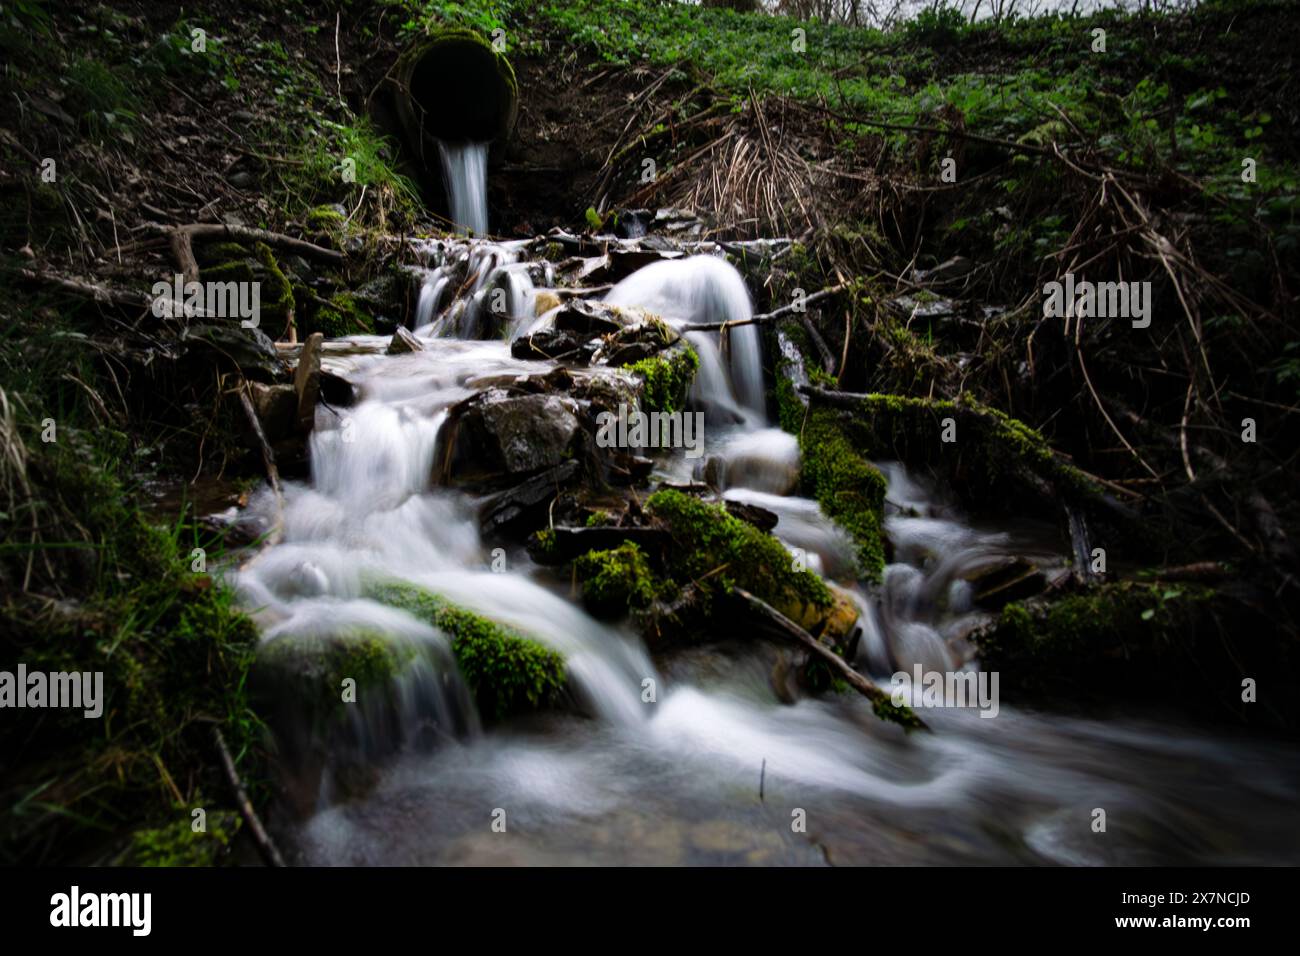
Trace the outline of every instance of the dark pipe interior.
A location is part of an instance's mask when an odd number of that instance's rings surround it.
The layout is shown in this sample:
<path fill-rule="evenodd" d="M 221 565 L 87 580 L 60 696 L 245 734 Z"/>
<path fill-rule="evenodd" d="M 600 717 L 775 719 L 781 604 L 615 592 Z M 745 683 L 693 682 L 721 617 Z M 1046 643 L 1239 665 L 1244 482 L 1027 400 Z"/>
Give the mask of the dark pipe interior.
<path fill-rule="evenodd" d="M 408 82 L 412 111 L 416 124 L 422 124 L 424 134 L 446 141 L 490 141 L 508 135 L 514 119 L 516 95 L 510 66 L 488 44 L 477 37 L 452 34 L 432 41 L 413 59 Z"/>

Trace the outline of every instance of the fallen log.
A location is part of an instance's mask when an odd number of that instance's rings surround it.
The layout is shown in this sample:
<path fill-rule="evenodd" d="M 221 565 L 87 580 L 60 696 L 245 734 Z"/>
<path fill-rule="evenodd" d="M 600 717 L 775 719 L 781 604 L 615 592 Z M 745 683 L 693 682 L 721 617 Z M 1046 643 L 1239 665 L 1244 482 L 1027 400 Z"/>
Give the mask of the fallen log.
<path fill-rule="evenodd" d="M 61 276 L 29 269 L 21 269 L 18 275 L 29 281 L 50 285 L 95 301 L 102 304 L 109 304 L 134 309 L 149 309 L 153 300 L 146 294 L 99 285 L 86 280 Z"/>
<path fill-rule="evenodd" d="M 818 641 L 808 632 L 765 602 L 737 586 L 732 592 L 748 605 L 748 609 L 778 632 L 806 647 L 874 705 L 895 708 L 891 696 L 854 669 L 842 658 L 829 648 Z M 918 717 L 913 715 L 916 727 L 929 731 L 928 726 Z"/>
<path fill-rule="evenodd" d="M 257 228 L 217 223 L 209 224 L 203 223 L 173 226 L 147 222 L 142 228 L 158 234 L 169 240 L 176 255 L 178 243 L 182 249 L 194 241 L 229 240 L 240 242 L 260 242 L 334 265 L 344 265 L 347 256 L 341 251 L 326 248 L 294 237 Z"/>

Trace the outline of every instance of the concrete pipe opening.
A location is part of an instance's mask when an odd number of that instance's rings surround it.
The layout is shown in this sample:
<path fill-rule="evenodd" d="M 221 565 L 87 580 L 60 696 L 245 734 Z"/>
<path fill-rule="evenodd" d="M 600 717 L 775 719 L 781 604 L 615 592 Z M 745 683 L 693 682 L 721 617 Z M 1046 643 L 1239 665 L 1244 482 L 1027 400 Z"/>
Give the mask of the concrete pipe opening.
<path fill-rule="evenodd" d="M 517 80 L 509 61 L 481 36 L 466 30 L 450 30 L 422 40 L 406 51 L 398 65 L 398 114 L 418 158 L 427 170 L 437 163 L 448 199 L 450 217 L 461 229 L 481 235 L 487 232 L 486 169 L 488 143 L 507 138 L 513 130 L 517 109 Z"/>

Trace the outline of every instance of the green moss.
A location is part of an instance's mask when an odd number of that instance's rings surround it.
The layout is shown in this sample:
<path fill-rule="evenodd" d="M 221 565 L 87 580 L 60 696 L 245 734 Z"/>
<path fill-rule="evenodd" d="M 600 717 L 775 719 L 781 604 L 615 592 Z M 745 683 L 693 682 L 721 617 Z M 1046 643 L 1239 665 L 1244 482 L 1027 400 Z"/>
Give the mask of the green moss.
<path fill-rule="evenodd" d="M 943 467 L 964 500 L 973 505 L 1018 509 L 1023 505 L 1026 482 L 1050 482 L 1052 489 L 1082 499 L 1096 495 L 1095 486 L 1081 472 L 1059 459 L 1041 434 L 1020 421 L 964 395 L 954 402 L 876 394 L 865 395 L 850 427 L 856 445 L 873 458 L 897 458 L 910 464 L 924 463 Z M 956 428 L 956 442 L 946 443 L 941 440 L 946 418 L 951 418 Z"/>
<path fill-rule="evenodd" d="M 251 254 L 249 249 L 243 244 L 231 241 L 200 244 L 195 249 L 196 258 L 202 266 L 221 264 L 233 260 L 243 260 L 249 258 Z"/>
<path fill-rule="evenodd" d="M 252 267 L 245 260 L 229 260 L 203 269 L 201 277 L 204 282 L 254 282 L 254 273 Z"/>
<path fill-rule="evenodd" d="M 645 384 L 641 405 L 643 412 L 675 412 L 683 407 L 699 365 L 698 355 L 688 346 L 684 345 L 664 355 L 658 355 L 635 362 L 625 367 L 644 378 Z"/>
<path fill-rule="evenodd" d="M 273 694 L 292 697 L 310 723 L 321 724 L 342 715 L 349 704 L 343 700 L 343 681 L 354 680 L 357 702 L 368 702 L 377 696 L 390 696 L 392 682 L 416 659 L 418 652 L 415 643 L 391 639 L 375 630 L 356 628 L 323 637 L 283 637 L 261 644 L 258 655 L 258 673 L 274 672 L 276 676 L 268 688 Z"/>
<path fill-rule="evenodd" d="M 337 209 L 328 205 L 315 206 L 307 212 L 305 219 L 307 226 L 314 230 L 328 233 L 332 235 L 341 231 L 346 221 L 346 217 Z"/>
<path fill-rule="evenodd" d="M 658 580 L 652 572 L 645 554 L 634 542 L 625 542 L 618 549 L 591 551 L 579 558 L 574 565 L 577 578 L 582 582 L 584 600 L 593 613 L 603 616 L 619 616 L 627 611 L 647 608 L 657 598 L 672 589 L 671 583 Z"/>
<path fill-rule="evenodd" d="M 416 656 L 414 646 L 389 641 L 379 634 L 363 633 L 340 645 L 330 663 L 331 676 L 327 683 L 332 687 L 340 687 L 344 678 L 354 679 L 359 687 L 374 685 L 394 679 Z"/>
<path fill-rule="evenodd" d="M 260 306 L 263 329 L 273 336 L 286 327 L 295 307 L 293 291 L 269 246 L 264 243 L 259 242 L 254 245 L 254 255 L 264 268 L 265 274 L 260 295 Z"/>
<path fill-rule="evenodd" d="M 405 611 L 447 633 L 463 677 L 474 694 L 481 713 L 495 719 L 552 706 L 561 699 L 566 683 L 565 665 L 562 656 L 538 642 L 474 613 L 458 607 L 427 590 L 402 582 L 386 582 L 368 589 L 367 597 Z"/>
<path fill-rule="evenodd" d="M 799 432 L 802 481 L 828 517 L 850 534 L 855 544 L 859 573 L 869 581 L 879 580 L 884 564 L 883 539 L 883 509 L 887 481 L 848 438 L 836 413 L 830 409 L 813 408 L 802 422 Z"/>
<path fill-rule="evenodd" d="M 797 394 L 793 383 L 787 375 L 778 374 L 774 388 L 774 395 L 779 423 L 784 430 L 797 435 L 802 427 L 806 411 Z"/>
<path fill-rule="evenodd" d="M 1043 692 L 1079 684 L 1116 691 L 1159 675 L 1153 673 L 1187 656 L 1196 644 L 1196 631 L 1205 629 L 1207 609 L 1217 600 L 1212 589 L 1187 584 L 1167 585 L 1126 581 L 1103 585 L 1085 593 L 1071 595 L 1047 604 L 1008 603 L 995 625 L 974 635 L 984 667 L 1015 675 L 1015 686 L 1025 693 Z"/>
<path fill-rule="evenodd" d="M 546 557 L 555 556 L 557 547 L 557 542 L 554 530 L 547 528 L 536 531 L 531 535 L 530 550 L 539 556 Z"/>
<path fill-rule="evenodd" d="M 651 496 L 645 505 L 647 513 L 667 524 L 678 546 L 670 550 L 668 570 L 672 580 L 683 586 L 693 583 L 702 587 L 706 597 L 739 586 L 778 608 L 802 605 L 829 608 L 833 601 L 830 590 L 817 575 L 807 570 L 794 570 L 792 556 L 776 538 L 731 515 L 721 505 L 712 505 L 673 489 L 663 489 Z"/>
<path fill-rule="evenodd" d="M 56 709 L 0 720 L 0 751 L 7 755 L 0 780 L 0 860 L 54 863 L 101 861 L 120 851 L 121 835 L 170 822 L 162 812 L 177 791 L 188 801 L 200 785 L 209 793 L 224 792 L 224 779 L 211 756 L 212 723 L 220 728 L 256 803 L 268 789 L 260 744 L 263 729 L 246 688 L 258 639 L 255 625 L 236 608 L 232 593 L 190 569 L 198 529 L 180 520 L 171 528 L 156 527 L 139 509 L 117 469 L 131 459 L 126 438 L 99 426 L 84 431 L 72 425 L 72 413 L 60 419 L 57 443 L 28 442 L 27 474 L 43 490 L 30 515 L 0 514 L 0 581 L 21 582 L 32 557 L 31 596 L 59 582 L 59 602 L 30 599 L 13 588 L 4 600 L 0 658 L 24 662 L 31 671 L 102 672 L 102 717 L 87 720 L 81 710 Z M 45 543 L 30 546 L 29 520 L 41 527 Z M 219 556 L 219 544 L 204 539 L 209 563 Z"/>
<path fill-rule="evenodd" d="M 909 705 L 898 705 L 887 699 L 877 699 L 872 702 L 872 710 L 879 719 L 895 723 L 907 729 L 918 729 L 924 725 Z"/>
<path fill-rule="evenodd" d="M 319 331 L 328 339 L 338 338 L 361 334 L 372 334 L 374 329 L 373 320 L 366 313 L 351 293 L 343 292 L 330 297 L 329 306 L 322 306 L 314 314 L 308 324 L 308 334 Z"/>
<path fill-rule="evenodd" d="M 216 865 L 228 852 L 231 844 L 242 824 L 242 819 L 236 811 L 206 811 L 204 831 L 196 832 L 193 828 L 192 808 L 181 807 L 176 810 L 179 819 L 169 825 L 134 831 L 125 864 L 135 866 L 158 867 L 199 867 Z"/>

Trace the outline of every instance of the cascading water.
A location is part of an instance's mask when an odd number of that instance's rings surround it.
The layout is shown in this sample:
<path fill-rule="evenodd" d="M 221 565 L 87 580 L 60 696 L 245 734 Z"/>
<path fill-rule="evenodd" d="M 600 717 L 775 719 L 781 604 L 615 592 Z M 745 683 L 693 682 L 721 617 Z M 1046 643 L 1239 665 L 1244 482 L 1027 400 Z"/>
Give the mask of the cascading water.
<path fill-rule="evenodd" d="M 423 277 L 415 311 L 415 335 L 475 339 L 511 337 L 532 318 L 536 284 L 551 284 L 554 269 L 549 262 L 521 262 L 520 255 L 524 242 L 480 243 L 469 244 L 434 240 L 420 246 L 417 251 L 422 261 Z"/>
<path fill-rule="evenodd" d="M 1289 804 L 1300 783 L 1281 744 L 1227 744 L 1172 725 L 1073 719 L 1002 708 L 996 721 L 953 707 L 925 711 L 934 734 L 909 736 L 877 719 L 859 696 L 834 694 L 783 704 L 773 691 L 771 651 L 745 634 L 723 634 L 715 645 L 678 653 L 656 668 L 635 632 L 593 620 L 521 552 L 510 554 L 507 573 L 491 572 L 471 498 L 429 481 L 439 432 L 449 406 L 496 380 L 549 369 L 549 363 L 513 359 L 505 333 L 483 338 L 488 291 L 500 288 L 509 302 L 507 334 L 534 322 L 532 284 L 551 285 L 550 265 L 521 261 L 522 244 L 446 241 L 421 247 L 426 275 L 415 319 L 424 350 L 389 358 L 379 337 L 357 337 L 325 362 L 359 386 L 363 397 L 344 423 L 334 410 L 317 410 L 310 484 L 286 484 L 282 540 L 234 577 L 269 641 L 304 639 L 345 623 L 427 646 L 426 666 L 405 678 L 407 696 L 440 704 L 411 710 L 459 731 L 387 762 L 365 797 L 336 803 L 324 787 L 314 812 L 289 835 L 296 859 L 317 864 L 538 863 L 1255 863 L 1284 859 L 1298 847 Z M 810 566 L 852 591 L 863 612 L 859 665 L 882 678 L 917 663 L 942 670 L 971 665 L 962 637 L 975 617 L 961 573 L 981 560 L 1042 551 L 1033 531 L 977 530 L 903 467 L 887 465 L 889 512 L 885 523 L 896 556 L 878 593 L 853 580 L 853 546 L 813 502 L 793 495 L 798 462 L 797 441 L 765 421 L 758 331 L 734 328 L 725 360 L 714 333 L 691 333 L 702 360 L 694 400 L 707 411 L 707 442 L 729 496 L 775 512 L 777 537 L 805 551 Z M 406 579 L 531 635 L 562 652 L 590 719 L 558 713 L 479 733 L 442 633 L 364 598 L 367 580 Z M 657 312 L 673 323 L 734 320 L 750 315 L 750 300 L 738 273 L 719 258 L 698 256 L 642 268 L 607 294 L 616 303 Z M 1112 834 L 1100 843 L 1087 827 L 1088 807 L 1111 807 Z M 664 452 L 656 461 L 661 477 L 691 477 L 682 456 Z M 507 809 L 509 837 L 491 833 L 493 809 Z M 791 832 L 791 807 L 806 810 L 809 835 Z M 1226 807 L 1217 779 L 1232 780 L 1232 808 Z M 253 502 L 272 521 L 270 493 Z"/>
<path fill-rule="evenodd" d="M 476 236 L 486 236 L 488 231 L 486 179 L 488 144 L 476 142 L 453 143 L 439 140 L 438 145 L 444 179 L 447 190 L 452 219 L 463 232 L 469 232 Z"/>
<path fill-rule="evenodd" d="M 752 316 L 750 296 L 741 276 L 731 265 L 712 255 L 697 255 L 682 259 L 666 260 L 646 266 L 616 285 L 604 298 L 609 304 L 645 308 L 675 326 L 691 323 L 748 321 Z M 729 353 L 724 364 L 716 335 L 700 332 L 688 333 L 688 339 L 701 358 L 693 398 L 699 403 L 733 411 L 741 420 L 758 421 L 763 417 L 764 399 L 760 332 L 752 323 L 727 330 Z"/>

